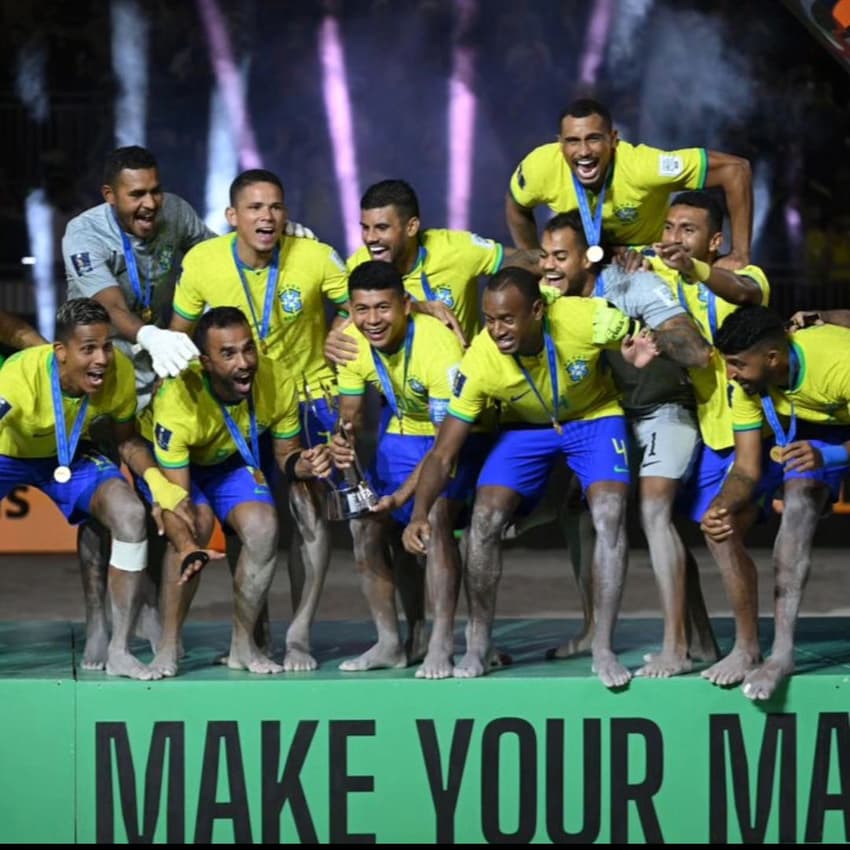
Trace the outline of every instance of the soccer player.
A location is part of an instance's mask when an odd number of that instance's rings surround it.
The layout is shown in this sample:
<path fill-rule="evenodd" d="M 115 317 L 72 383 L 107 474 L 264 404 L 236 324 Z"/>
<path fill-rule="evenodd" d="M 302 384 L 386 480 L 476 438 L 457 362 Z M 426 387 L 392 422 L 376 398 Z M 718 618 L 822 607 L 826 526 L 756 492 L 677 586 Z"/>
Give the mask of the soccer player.
<path fill-rule="evenodd" d="M 482 303 L 486 329 L 475 338 L 462 361 L 445 421 L 420 472 L 413 513 L 403 536 L 405 548 L 420 555 L 426 552 L 431 531 L 428 513 L 442 490 L 473 423 L 491 398 L 502 402 L 503 428 L 479 476 L 468 544 L 467 585 L 469 612 L 466 655 L 454 669 L 455 677 L 482 676 L 488 668 L 497 587 L 501 572 L 500 544 L 502 529 L 517 509 L 531 507 L 545 486 L 550 466 L 562 453 L 581 480 L 597 532 L 593 588 L 597 624 L 592 647 L 594 669 L 609 688 L 626 684 L 631 676 L 612 651 L 611 643 L 627 562 L 625 515 L 629 478 L 626 423 L 609 377 L 599 366 L 601 352 L 625 344 L 638 366 L 658 352 L 645 335 L 632 336 L 638 324 L 602 299 L 562 298 L 545 308 L 536 275 L 510 266 L 488 280 Z"/>
<path fill-rule="evenodd" d="M 222 306 L 210 309 L 198 321 L 195 337 L 202 358 L 177 378 L 166 380 L 154 399 L 149 424 L 157 460 L 165 476 L 191 495 L 196 514 L 194 523 L 172 537 L 184 540 L 188 532 L 197 543 L 171 546 L 166 559 L 163 607 L 163 639 L 151 666 L 163 676 L 174 676 L 177 671 L 180 631 L 198 582 L 193 580 L 180 581 L 182 565 L 189 566 L 185 579 L 192 579 L 205 558 L 189 555 L 189 563 L 177 551 L 199 549 L 211 532 L 214 517 L 238 535 L 242 545 L 234 576 L 234 613 L 232 639 L 227 665 L 257 673 L 276 673 L 285 670 L 258 648 L 253 633 L 273 578 L 277 555 L 278 521 L 269 481 L 275 466 L 292 481 L 327 475 L 332 465 L 326 444 L 308 450 L 301 447 L 299 413 L 295 383 L 282 362 L 259 355 L 254 330 L 239 308 Z M 267 433 L 273 441 L 273 460 L 262 453 L 261 438 Z"/>
<path fill-rule="evenodd" d="M 736 619 L 736 644 L 726 660 L 726 684 L 743 680 L 744 695 L 755 700 L 769 700 L 783 680 L 794 671 L 794 634 L 802 593 L 810 568 L 813 537 L 817 522 L 828 502 L 837 498 L 840 483 L 850 469 L 850 329 L 833 325 L 822 325 L 788 333 L 780 317 L 764 306 L 749 306 L 732 313 L 720 326 L 715 342 L 724 359 L 733 385 L 732 411 L 735 440 L 734 463 L 701 523 L 712 545 Z M 784 507 L 773 551 L 775 574 L 774 640 L 770 658 L 761 664 L 757 631 L 757 575 L 750 562 L 742 563 L 728 556 L 730 541 L 741 534 L 737 518 L 761 492 L 768 500 L 781 483 Z M 763 442 L 764 426 L 772 432 L 772 437 Z"/>
<path fill-rule="evenodd" d="M 652 269 L 666 281 L 677 298 L 694 319 L 706 340 L 713 346 L 719 328 L 725 318 L 743 306 L 768 303 L 770 288 L 764 272 L 757 266 L 751 264 L 732 271 L 722 268 L 717 262 L 723 240 L 722 225 L 723 214 L 719 202 L 708 192 L 685 192 L 676 196 L 667 213 L 661 242 L 654 245 L 655 255 L 650 261 Z M 693 388 L 702 446 L 693 471 L 677 506 L 698 524 L 719 491 L 734 456 L 734 439 L 731 408 L 728 401 L 726 366 L 719 352 L 714 348 L 708 367 L 688 369 Z M 742 533 L 729 541 L 727 550 L 743 570 L 756 570 L 742 540 L 745 518 L 742 514 L 738 519 Z M 722 661 L 702 672 L 703 676 L 718 684 L 727 684 L 727 665 Z M 756 512 L 749 511 L 747 524 L 756 518 Z"/>
<path fill-rule="evenodd" d="M 247 170 L 235 178 L 230 188 L 230 205 L 225 215 L 236 232 L 203 242 L 187 254 L 175 293 L 171 330 L 189 333 L 207 306 L 237 306 L 249 319 L 258 350 L 281 363 L 298 388 L 303 436 L 307 447 L 326 443 L 336 424 L 336 413 L 325 399 L 336 395 L 334 375 L 322 352 L 327 328 L 325 301 L 342 309 L 348 300 L 347 275 L 342 260 L 330 246 L 317 241 L 283 235 L 286 219 L 283 187 L 277 175 L 265 170 Z M 296 527 L 289 565 L 296 612 L 287 634 L 287 652 L 283 667 L 288 670 L 313 670 L 317 664 L 310 652 L 310 630 L 330 560 L 330 533 L 321 509 L 321 494 L 311 481 L 290 481 L 289 498 Z"/>
<path fill-rule="evenodd" d="M 547 284 L 559 294 L 603 297 L 631 317 L 642 319 L 654 332 L 659 349 L 669 356 L 658 358 L 641 370 L 630 365 L 615 351 L 607 358 L 621 396 L 621 402 L 639 453 L 639 494 L 640 514 L 664 608 L 665 635 L 662 651 L 637 672 L 641 675 L 666 677 L 691 670 L 686 629 L 686 551 L 673 522 L 673 502 L 695 459 L 699 443 L 694 396 L 684 367 L 707 366 L 711 350 L 691 317 L 659 276 L 646 271 L 627 272 L 615 265 L 603 268 L 587 259 L 588 244 L 579 213 L 574 211 L 557 215 L 545 225 L 542 236 L 542 268 Z M 697 573 L 688 576 L 697 585 L 692 594 L 694 655 L 715 652 L 712 632 L 699 589 Z M 565 651 L 555 650 L 555 657 L 563 657 Z"/>
<path fill-rule="evenodd" d="M 671 191 L 716 186 L 723 187 L 731 220 L 732 248 L 720 263 L 730 269 L 749 264 L 752 221 L 752 193 L 750 165 L 745 159 L 700 148 L 665 151 L 643 145 L 635 146 L 619 139 L 607 107 L 592 99 L 580 99 L 573 102 L 560 116 L 558 141 L 541 146 L 527 155 L 514 172 L 506 198 L 506 219 L 516 246 L 529 249 L 538 247 L 533 208 L 545 203 L 556 213 L 580 209 L 594 261 L 600 261 L 601 235 L 603 228 L 617 245 L 645 245 L 659 240 Z"/>
<path fill-rule="evenodd" d="M 89 427 L 96 417 L 108 417 L 121 460 L 153 488 L 155 501 L 170 503 L 174 492 L 159 473 L 149 452 L 135 431 L 136 394 L 132 363 L 113 349 L 109 317 L 104 307 L 90 298 L 68 300 L 57 313 L 55 344 L 31 347 L 12 356 L 0 372 L 0 498 L 19 485 L 34 486 L 47 494 L 72 524 L 94 516 L 113 536 L 107 576 L 113 615 L 111 640 L 102 622 L 88 621 L 83 666 L 90 670 L 105 666 L 107 674 L 147 680 L 160 677 L 130 653 L 128 643 L 139 607 L 141 582 L 147 556 L 145 510 L 117 466 L 88 443 Z M 177 493 L 178 503 L 188 494 Z"/>
<path fill-rule="evenodd" d="M 433 317 L 410 312 L 410 296 L 406 293 L 400 273 L 389 263 L 369 260 L 351 271 L 349 287 L 353 326 L 345 332 L 358 343 L 358 357 L 339 369 L 340 417 L 355 426 L 344 436 L 336 435 L 333 445 L 335 461 L 342 469 L 352 464 L 353 450 L 351 446 L 362 419 L 366 384 L 374 385 L 387 401 L 392 416 L 380 435 L 370 480 L 380 500 L 372 514 L 352 522 L 357 567 L 378 633 L 377 643 L 359 657 L 341 664 L 341 670 L 352 671 L 405 666 L 411 661 L 400 638 L 395 602 L 395 582 L 386 555 L 392 525 L 407 525 L 412 509 L 412 500 L 423 458 L 430 449 L 446 415 L 451 386 L 462 356 L 462 348 L 454 333 Z M 481 453 L 473 434 L 448 488 L 435 502 L 429 513 L 432 533 L 427 552 L 426 575 L 434 616 L 433 629 L 424 661 L 415 675 L 431 679 L 450 677 L 453 670 L 453 623 L 460 577 L 460 562 L 452 531 L 465 500 L 471 495 Z"/>

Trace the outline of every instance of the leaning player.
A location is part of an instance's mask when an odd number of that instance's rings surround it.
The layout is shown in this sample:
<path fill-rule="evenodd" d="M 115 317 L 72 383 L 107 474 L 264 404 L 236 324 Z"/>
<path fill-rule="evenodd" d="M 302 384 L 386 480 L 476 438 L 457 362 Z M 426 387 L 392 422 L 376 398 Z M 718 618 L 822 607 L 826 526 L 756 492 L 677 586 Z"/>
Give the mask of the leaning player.
<path fill-rule="evenodd" d="M 326 446 L 303 450 L 300 441 L 300 427 L 295 383 L 281 363 L 259 355 L 253 331 L 245 315 L 235 307 L 216 307 L 202 315 L 194 335 L 201 359 L 177 378 L 166 380 L 155 397 L 149 426 L 159 467 L 168 479 L 190 493 L 196 513 L 193 538 L 202 545 L 212 531 L 213 517 L 237 534 L 242 545 L 234 575 L 234 610 L 232 640 L 227 665 L 257 673 L 276 673 L 284 670 L 258 647 L 253 633 L 271 584 L 277 560 L 278 521 L 269 481 L 275 466 L 291 481 L 301 481 L 330 472 L 330 456 Z M 162 676 L 174 676 L 177 670 L 180 630 L 199 582 L 181 580 L 181 565 L 189 568 L 186 578 L 191 579 L 205 558 L 178 554 L 185 546 L 170 546 L 166 560 L 163 607 L 163 639 L 152 665 Z M 271 437 L 274 458 L 264 456 L 261 441 L 265 433 Z"/>

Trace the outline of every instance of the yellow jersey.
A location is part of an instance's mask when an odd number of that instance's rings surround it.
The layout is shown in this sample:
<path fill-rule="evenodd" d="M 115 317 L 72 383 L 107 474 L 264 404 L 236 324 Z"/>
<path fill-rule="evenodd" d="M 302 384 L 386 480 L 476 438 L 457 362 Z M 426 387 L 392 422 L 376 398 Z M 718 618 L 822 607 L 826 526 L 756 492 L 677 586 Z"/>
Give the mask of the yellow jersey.
<path fill-rule="evenodd" d="M 323 348 L 328 328 L 323 296 L 337 305 L 348 300 L 347 275 L 342 260 L 332 247 L 314 240 L 282 236 L 280 243 L 279 266 L 275 297 L 264 352 L 285 364 L 303 398 L 303 381 L 307 381 L 315 394 L 322 384 L 333 386 L 333 371 L 324 358 Z M 235 260 L 235 234 L 229 234 L 199 243 L 186 254 L 174 294 L 173 306 L 176 313 L 189 321 L 196 322 L 206 307 L 235 306 L 242 310 L 252 327 L 258 346 L 262 348 L 260 336 L 269 268 L 253 269 Z M 246 297 L 240 274 L 240 267 L 250 292 L 251 302 Z"/>
<path fill-rule="evenodd" d="M 57 456 L 56 425 L 53 404 L 51 374 L 56 367 L 53 345 L 45 344 L 20 351 L 8 359 L 0 372 L 0 454 L 16 458 L 35 459 Z M 136 405 L 135 375 L 132 363 L 126 356 L 116 350 L 102 387 L 90 397 L 81 433 L 81 440 L 87 439 L 90 424 L 96 417 L 107 416 L 119 423 L 133 421 Z M 69 436 L 85 396 L 73 397 L 63 394 L 62 399 L 66 428 Z"/>
<path fill-rule="evenodd" d="M 665 151 L 645 145 L 635 145 L 619 140 L 612 161 L 612 171 L 605 194 L 602 213 L 602 228 L 612 242 L 623 245 L 644 245 L 656 241 L 661 235 L 671 192 L 703 188 L 707 172 L 707 151 L 701 148 L 689 148 L 671 151 Z M 579 209 L 570 168 L 563 155 L 560 143 L 555 142 L 537 147 L 520 162 L 510 181 L 510 193 L 518 205 L 530 209 L 541 204 L 547 204 L 554 214 Z M 588 191 L 588 203 L 592 213 L 595 209 L 596 197 Z"/>
<path fill-rule="evenodd" d="M 709 364 L 702 368 L 692 368 L 688 370 L 697 404 L 697 413 L 701 435 L 704 443 L 714 450 L 720 451 L 734 445 L 731 407 L 729 402 L 728 381 L 725 362 L 717 350 L 713 348 Z M 666 281 L 681 304 L 694 319 L 705 339 L 713 345 L 716 332 L 727 316 L 735 312 L 740 307 L 717 296 L 703 283 L 690 283 L 663 263 L 658 257 L 652 257 L 651 262 L 653 270 Z M 768 306 L 770 294 L 770 285 L 762 269 L 754 264 L 737 269 L 735 273 L 753 280 L 759 287 L 762 293 L 762 306 Z"/>
<path fill-rule="evenodd" d="M 194 464 L 209 466 L 223 462 L 239 451 L 228 429 L 221 409 L 222 403 L 213 395 L 207 375 L 199 363 L 194 362 L 179 377 L 165 379 L 151 405 L 140 414 L 141 434 L 153 443 L 156 460 L 164 468 L 179 468 Z M 288 439 L 300 434 L 299 408 L 295 384 L 282 363 L 260 356 L 252 390 L 258 437 L 269 430 L 275 439 Z M 248 447 L 252 449 L 249 407 L 247 400 L 225 406 L 245 439 Z"/>
<path fill-rule="evenodd" d="M 833 325 L 820 325 L 790 333 L 789 340 L 798 367 L 793 386 L 787 388 L 769 387 L 769 393 L 783 428 L 787 433 L 793 408 L 794 415 L 804 421 L 828 425 L 850 425 L 850 329 Z M 752 430 L 763 427 L 767 421 L 760 395 L 749 396 L 733 380 L 732 405 L 733 426 L 735 431 Z"/>
<path fill-rule="evenodd" d="M 384 354 L 372 348 L 365 337 L 352 325 L 345 332 L 356 340 L 359 349 L 357 358 L 339 367 L 338 378 L 340 395 L 363 395 L 366 384 L 372 384 L 390 402 L 393 413 L 387 428 L 388 433 L 425 436 L 434 436 L 433 423 L 440 424 L 445 416 L 451 395 L 451 390 L 463 354 L 461 346 L 454 333 L 433 317 L 412 313 L 408 320 L 408 328 L 412 328 L 409 359 L 406 355 L 406 340 L 394 354 Z M 390 400 L 383 381 L 388 379 L 394 399 Z M 380 377 L 376 360 L 385 369 L 385 379 Z M 401 422 L 396 414 L 396 409 L 401 415 Z"/>
<path fill-rule="evenodd" d="M 603 299 L 563 296 L 546 308 L 546 325 L 555 350 L 558 381 L 557 419 L 562 422 L 580 419 L 589 420 L 623 413 L 609 371 L 600 367 L 600 357 L 606 348 L 619 349 L 620 341 L 628 334 L 632 324 L 631 320 Z M 462 359 L 448 413 L 466 422 L 473 422 L 491 398 L 501 403 L 503 423 L 549 424 L 554 411 L 552 383 L 546 345 L 538 355 L 518 357 L 502 354 L 487 331 L 483 330 L 475 338 Z M 520 367 L 520 363 L 532 379 L 536 392 Z M 601 337 L 596 328 L 608 328 Z"/>
<path fill-rule="evenodd" d="M 419 251 L 415 265 L 403 278 L 406 291 L 417 301 L 440 300 L 454 312 L 467 340 L 471 340 L 480 327 L 479 318 L 477 280 L 479 276 L 495 274 L 501 267 L 503 258 L 503 245 L 467 231 L 428 229 L 421 232 Z M 347 259 L 348 272 L 371 258 L 367 248 L 363 246 Z"/>

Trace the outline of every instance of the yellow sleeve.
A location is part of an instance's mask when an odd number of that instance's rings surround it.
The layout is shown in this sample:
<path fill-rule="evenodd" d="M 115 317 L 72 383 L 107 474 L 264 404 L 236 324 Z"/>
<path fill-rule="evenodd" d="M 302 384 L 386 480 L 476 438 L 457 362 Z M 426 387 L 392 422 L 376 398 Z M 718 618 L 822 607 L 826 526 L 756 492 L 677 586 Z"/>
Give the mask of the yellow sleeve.
<path fill-rule="evenodd" d="M 348 275 L 345 264 L 337 252 L 328 245 L 323 266 L 323 276 L 321 289 L 326 298 L 336 304 L 341 304 L 348 300 Z"/>
<path fill-rule="evenodd" d="M 456 374 L 447 413 L 465 422 L 473 423 L 485 407 L 489 397 L 486 362 L 481 346 L 473 344 L 464 355 Z"/>
<path fill-rule="evenodd" d="M 183 318 L 195 322 L 202 314 L 207 301 L 199 292 L 199 284 L 204 278 L 202 266 L 199 260 L 200 256 L 198 251 L 199 245 L 187 253 L 183 259 L 181 271 L 175 287 L 172 306 L 175 312 Z"/>
<path fill-rule="evenodd" d="M 276 416 L 270 424 L 272 436 L 276 439 L 289 439 L 298 435 L 301 431 L 297 391 L 294 381 L 285 377 L 282 381 L 277 381 L 276 406 Z M 275 368 L 275 377 L 277 380 L 279 369 Z M 281 364 L 275 363 L 276 368 Z"/>
<path fill-rule="evenodd" d="M 459 366 L 464 354 L 459 342 L 453 332 L 438 324 L 429 340 L 428 379 L 429 409 L 431 420 L 436 423 L 442 422 L 445 417 L 452 394 L 452 389 L 459 373 Z"/>
<path fill-rule="evenodd" d="M 365 350 L 368 346 L 360 333 L 352 325 L 345 329 L 345 333 L 357 341 L 359 350 L 356 359 L 348 361 L 338 367 L 337 378 L 339 393 L 343 395 L 364 395 L 366 383 L 365 377 L 367 373 L 364 367 Z"/>
<path fill-rule="evenodd" d="M 762 406 L 756 397 L 747 395 L 737 382 L 731 381 L 726 388 L 731 394 L 732 421 L 734 431 L 758 430 L 762 428 L 764 421 Z"/>
<path fill-rule="evenodd" d="M 23 358 L 19 356 L 8 359 L 0 373 L 0 422 L 4 425 L 12 424 L 19 416 L 21 412 L 21 397 L 26 396 L 29 392 L 25 378 L 20 367 Z"/>
<path fill-rule="evenodd" d="M 181 468 L 189 465 L 190 455 L 188 436 L 185 426 L 187 419 L 186 412 L 181 410 L 178 401 L 178 378 L 167 378 L 153 400 L 153 419 L 154 453 L 157 461 L 163 468 Z"/>
<path fill-rule="evenodd" d="M 602 298 L 593 298 L 594 305 L 592 335 L 593 344 L 607 348 L 619 348 L 621 341 L 627 336 L 636 332 L 639 327 L 639 323 Z"/>
<path fill-rule="evenodd" d="M 367 248 L 363 246 L 349 256 L 346 262 L 346 268 L 349 274 L 359 265 L 369 260 L 370 256 Z"/>
<path fill-rule="evenodd" d="M 110 404 L 110 414 L 115 421 L 122 423 L 131 421 L 135 418 L 137 403 L 137 398 L 135 382 L 135 372 L 132 362 L 121 352 L 115 351 L 116 363 L 116 393 Z"/>
<path fill-rule="evenodd" d="M 550 192 L 546 192 L 547 176 L 551 182 L 551 175 L 547 174 L 546 163 L 547 159 L 546 152 L 550 146 L 546 145 L 535 149 L 526 156 L 519 164 L 513 174 L 510 183 L 510 192 L 516 203 L 523 207 L 530 209 L 548 200 Z"/>
<path fill-rule="evenodd" d="M 474 233 L 463 231 L 446 231 L 450 241 L 456 249 L 455 254 L 462 259 L 466 270 L 462 276 L 464 278 L 495 274 L 501 267 L 503 259 L 504 250 L 502 245 L 494 240 L 480 236 Z"/>
<path fill-rule="evenodd" d="M 645 145 L 637 145 L 634 149 L 636 172 L 640 177 L 642 183 L 647 186 L 668 186 L 671 191 L 690 189 L 700 189 L 704 187 L 708 165 L 707 151 L 703 148 L 688 148 L 669 151 L 662 150 Z"/>
<path fill-rule="evenodd" d="M 770 295 L 770 286 L 767 278 L 764 272 L 760 267 L 753 265 L 749 265 L 736 270 L 735 274 L 747 277 L 755 282 L 759 287 L 762 293 L 762 306 L 768 306 Z"/>

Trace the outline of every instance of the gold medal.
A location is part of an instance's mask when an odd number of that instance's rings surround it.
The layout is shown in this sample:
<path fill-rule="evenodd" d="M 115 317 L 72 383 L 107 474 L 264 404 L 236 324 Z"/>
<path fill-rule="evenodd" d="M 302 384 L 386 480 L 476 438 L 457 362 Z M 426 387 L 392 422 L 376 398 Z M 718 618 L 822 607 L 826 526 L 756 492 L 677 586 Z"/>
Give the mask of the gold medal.
<path fill-rule="evenodd" d="M 775 445 L 770 449 L 769 455 L 772 460 L 777 463 L 782 463 L 784 458 L 785 451 L 783 446 Z"/>
<path fill-rule="evenodd" d="M 601 262 L 604 256 L 604 249 L 599 245 L 590 245 L 586 251 L 587 260 L 591 263 L 595 264 Z"/>
<path fill-rule="evenodd" d="M 258 468 L 252 468 L 252 475 L 256 484 L 260 486 L 266 486 L 266 479 L 262 471 Z"/>
<path fill-rule="evenodd" d="M 142 309 L 140 316 L 143 322 L 147 324 L 151 322 L 153 318 L 153 311 L 150 307 L 146 307 Z"/>

